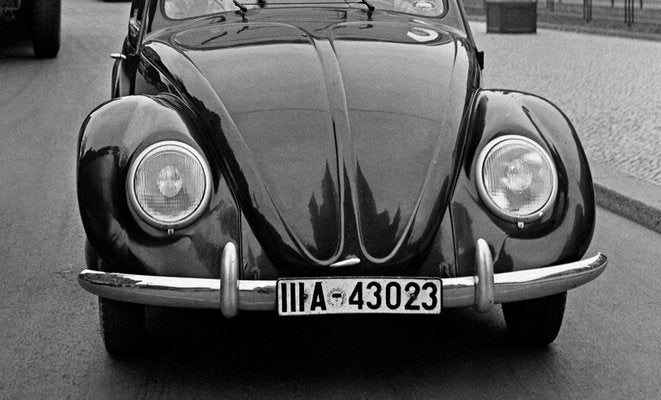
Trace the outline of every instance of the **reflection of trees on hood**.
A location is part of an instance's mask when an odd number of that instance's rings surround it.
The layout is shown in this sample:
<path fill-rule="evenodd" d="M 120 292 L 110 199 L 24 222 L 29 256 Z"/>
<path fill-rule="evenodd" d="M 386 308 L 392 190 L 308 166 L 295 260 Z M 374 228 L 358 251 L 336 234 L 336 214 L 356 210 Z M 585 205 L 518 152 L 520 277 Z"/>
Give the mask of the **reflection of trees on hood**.
<path fill-rule="evenodd" d="M 372 191 L 363 174 L 359 164 L 357 170 L 357 179 L 358 199 L 354 200 L 360 213 L 360 223 L 363 227 L 362 239 L 367 249 L 374 252 L 382 248 L 384 243 L 396 243 L 400 228 L 401 216 L 401 211 L 399 207 L 392 220 L 388 211 L 377 212 L 377 205 Z M 322 255 L 332 254 L 335 250 L 334 246 L 337 240 L 334 229 L 328 229 L 339 223 L 337 219 L 338 211 L 338 199 L 328 164 L 327 163 L 322 185 L 322 202 L 320 206 L 313 192 L 309 202 L 309 209 L 315 244 L 315 248 L 308 248 L 309 251 L 314 251 Z M 345 215 L 346 223 L 354 226 L 351 215 Z M 347 242 L 345 246 L 351 248 L 356 244 Z M 382 255 L 372 254 L 378 256 Z"/>
<path fill-rule="evenodd" d="M 357 168 L 357 177 L 358 207 L 360 215 L 360 222 L 363 227 L 362 238 L 367 249 L 371 252 L 373 256 L 379 257 L 384 256 L 375 252 L 380 251 L 384 243 L 396 243 L 398 230 L 400 229 L 401 209 L 399 206 L 391 222 L 388 210 L 377 213 L 377 205 L 368 183 L 363 174 L 359 162 Z"/>
<path fill-rule="evenodd" d="M 322 181 L 321 206 L 318 205 L 314 192 L 312 194 L 309 203 L 310 218 L 313 231 L 313 236 L 315 244 L 315 248 L 308 247 L 309 251 L 317 252 L 323 255 L 327 255 L 333 254 L 335 250 L 334 246 L 337 241 L 336 229 L 327 229 L 331 226 L 338 225 L 339 221 L 337 220 L 338 212 L 338 206 L 337 195 L 330 171 L 329 165 L 327 161 L 323 180 Z"/>

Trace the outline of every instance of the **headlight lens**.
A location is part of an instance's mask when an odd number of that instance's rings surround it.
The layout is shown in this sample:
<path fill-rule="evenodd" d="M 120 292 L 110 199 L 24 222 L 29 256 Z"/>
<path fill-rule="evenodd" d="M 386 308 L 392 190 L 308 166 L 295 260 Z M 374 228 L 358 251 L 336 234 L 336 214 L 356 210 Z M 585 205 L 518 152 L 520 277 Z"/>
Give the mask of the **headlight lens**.
<path fill-rule="evenodd" d="M 175 141 L 165 141 L 150 146 L 138 155 L 130 167 L 127 184 L 128 188 L 129 198 L 137 213 L 147 222 L 157 227 L 165 229 L 181 227 L 191 222 L 201 214 L 210 196 L 211 180 L 209 167 L 202 155 L 189 145 Z"/>
<path fill-rule="evenodd" d="M 477 176 L 478 190 L 482 199 L 493 212 L 500 217 L 512 221 L 527 222 L 541 217 L 553 204 L 557 191 L 557 174 L 555 166 L 551 158 L 545 150 L 532 140 L 519 136 L 510 135 L 496 138 L 484 148 L 478 157 L 477 166 Z"/>

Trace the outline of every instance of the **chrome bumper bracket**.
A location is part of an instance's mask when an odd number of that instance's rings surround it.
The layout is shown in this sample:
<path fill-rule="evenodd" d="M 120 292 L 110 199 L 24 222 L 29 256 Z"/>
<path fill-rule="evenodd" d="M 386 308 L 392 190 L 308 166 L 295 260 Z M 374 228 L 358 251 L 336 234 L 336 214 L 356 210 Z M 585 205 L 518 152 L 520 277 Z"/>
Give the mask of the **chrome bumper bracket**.
<path fill-rule="evenodd" d="M 221 257 L 220 280 L 220 298 L 221 296 L 220 307 L 221 311 L 226 318 L 233 318 L 238 314 L 239 308 L 239 267 L 237 251 L 234 243 L 230 242 L 225 246 Z"/>
<path fill-rule="evenodd" d="M 486 240 L 479 238 L 476 244 L 475 256 L 476 260 L 475 293 L 475 307 L 478 312 L 487 312 L 494 306 L 494 278 L 493 259 Z"/>

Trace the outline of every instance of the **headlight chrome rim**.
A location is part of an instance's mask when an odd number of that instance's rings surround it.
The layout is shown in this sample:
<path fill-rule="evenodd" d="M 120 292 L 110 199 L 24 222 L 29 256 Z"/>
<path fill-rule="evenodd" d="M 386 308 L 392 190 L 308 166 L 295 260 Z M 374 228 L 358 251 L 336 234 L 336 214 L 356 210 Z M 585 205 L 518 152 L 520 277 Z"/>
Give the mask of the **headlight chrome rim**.
<path fill-rule="evenodd" d="M 206 208 L 210 200 L 212 183 L 211 178 L 211 171 L 208 163 L 203 155 L 193 147 L 183 142 L 172 140 L 156 142 L 142 150 L 132 162 L 129 169 L 127 177 L 126 186 L 127 193 L 132 210 L 143 220 L 153 227 L 164 230 L 177 229 L 185 227 L 191 224 L 200 217 Z M 183 218 L 173 221 L 166 221 L 157 219 L 144 210 L 139 201 L 135 188 L 136 175 L 140 166 L 144 160 L 158 152 L 158 153 L 168 151 L 174 151 L 186 154 L 195 160 L 200 166 L 204 175 L 204 189 L 201 200 L 193 212 Z"/>
<path fill-rule="evenodd" d="M 500 218 L 507 221 L 517 223 L 527 223 L 535 221 L 541 218 L 548 213 L 555 203 L 558 191 L 558 177 L 556 165 L 549 153 L 543 147 L 533 140 L 523 136 L 517 135 L 505 135 L 496 138 L 489 142 L 481 151 L 478 156 L 476 163 L 476 177 L 478 193 L 480 197 L 491 212 Z M 537 210 L 528 214 L 518 214 L 507 211 L 496 204 L 489 194 L 484 181 L 484 164 L 487 158 L 496 147 L 508 141 L 515 141 L 522 142 L 534 148 L 544 159 L 548 165 L 551 171 L 551 191 L 545 203 Z"/>

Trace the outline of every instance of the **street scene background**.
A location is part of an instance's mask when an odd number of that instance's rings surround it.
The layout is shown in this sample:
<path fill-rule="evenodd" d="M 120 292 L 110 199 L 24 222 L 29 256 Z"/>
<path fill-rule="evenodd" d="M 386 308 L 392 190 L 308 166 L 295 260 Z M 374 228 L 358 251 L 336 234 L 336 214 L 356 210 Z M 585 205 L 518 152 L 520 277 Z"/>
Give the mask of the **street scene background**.
<path fill-rule="evenodd" d="M 79 287 L 75 277 L 84 266 L 84 234 L 78 214 L 75 187 L 76 141 L 81 122 L 96 106 L 109 99 L 111 66 L 110 53 L 119 52 L 127 27 L 129 2 L 110 3 L 94 0 L 62 0 L 62 48 L 56 60 L 35 60 L 29 45 L 0 39 L 0 218 L 3 224 L 0 248 L 0 399 L 36 399 L 329 398 L 498 398 L 652 399 L 661 397 L 658 367 L 661 356 L 661 268 L 661 235 L 605 209 L 598 209 L 595 235 L 588 256 L 600 251 L 609 256 L 609 266 L 601 278 L 569 293 L 564 323 L 557 340 L 545 350 L 528 350 L 509 345 L 499 307 L 484 315 L 468 310 L 444 310 L 442 318 L 337 318 L 281 320 L 270 315 L 243 315 L 231 322 L 223 321 L 219 313 L 151 310 L 147 323 L 155 345 L 144 356 L 113 358 L 106 353 L 99 333 L 97 299 Z M 484 87 L 529 91 L 555 102 L 575 125 L 592 165 L 614 170 L 654 191 L 661 183 L 661 41 L 572 32 L 539 28 L 536 34 L 487 34 L 485 23 L 477 18 L 472 26 L 476 42 L 485 53 Z"/>

